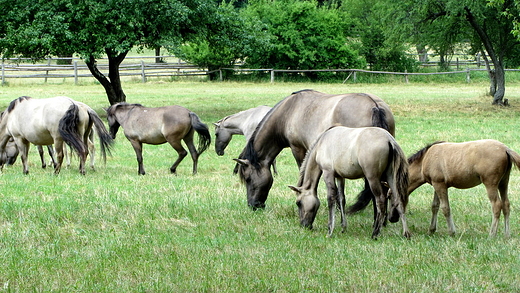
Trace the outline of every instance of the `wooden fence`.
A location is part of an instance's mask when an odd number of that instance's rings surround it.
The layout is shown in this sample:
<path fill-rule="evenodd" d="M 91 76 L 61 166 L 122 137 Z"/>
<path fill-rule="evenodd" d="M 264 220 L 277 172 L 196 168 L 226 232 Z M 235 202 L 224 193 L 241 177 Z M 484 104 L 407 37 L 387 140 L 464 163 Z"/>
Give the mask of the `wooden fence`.
<path fill-rule="evenodd" d="M 69 58 L 71 65 L 58 65 L 56 61 L 66 59 L 66 58 L 53 58 L 47 60 L 47 64 L 39 64 L 29 63 L 30 60 L 14 59 L 3 60 L 1 66 L 1 78 L 2 86 L 8 79 L 23 78 L 43 78 L 46 83 L 49 78 L 74 78 L 74 82 L 77 84 L 80 78 L 94 78 L 85 63 L 79 59 L 75 58 Z M 138 77 L 142 82 L 146 82 L 148 78 L 157 77 L 196 76 L 206 76 L 212 72 L 194 65 L 179 60 L 172 56 L 152 56 L 148 57 L 126 57 L 125 62 L 120 65 L 120 75 L 123 77 Z M 348 77 L 342 82 L 345 82 L 350 79 L 357 82 L 357 73 L 386 74 L 403 76 L 405 81 L 408 82 L 408 77 L 416 75 L 435 75 L 464 74 L 466 82 L 471 82 L 471 71 L 484 71 L 483 66 L 480 60 L 459 62 L 457 57 L 456 63 L 449 64 L 458 68 L 464 64 L 467 69 L 444 72 L 420 73 L 375 71 L 360 69 L 328 69 L 306 70 L 260 69 L 250 69 L 239 66 L 217 70 L 220 74 L 220 79 L 223 79 L 223 70 L 229 70 L 241 73 L 264 72 L 270 74 L 270 82 L 275 82 L 276 73 L 291 73 L 324 72 L 349 72 Z M 108 71 L 108 65 L 105 59 L 100 59 L 98 63 L 98 68 L 103 72 Z M 507 69 L 507 71 L 520 71 L 513 69 Z M 422 65 L 429 66 L 430 62 Z M 471 69 L 468 65 L 473 65 Z"/>

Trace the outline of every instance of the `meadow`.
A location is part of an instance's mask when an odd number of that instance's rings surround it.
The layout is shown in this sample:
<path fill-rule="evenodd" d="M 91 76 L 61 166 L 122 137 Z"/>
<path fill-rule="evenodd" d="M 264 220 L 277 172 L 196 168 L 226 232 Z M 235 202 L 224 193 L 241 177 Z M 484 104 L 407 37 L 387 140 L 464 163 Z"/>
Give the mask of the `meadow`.
<path fill-rule="evenodd" d="M 234 161 L 245 144 L 243 137 L 234 137 L 223 157 L 216 156 L 213 146 L 200 157 L 198 175 L 191 175 L 191 160 L 188 156 L 178 168 L 176 176 L 168 173 L 177 154 L 167 145 L 144 146 L 144 164 L 148 174 L 138 177 L 134 151 L 120 130 L 113 149 L 105 164 L 97 157 L 95 170 L 88 170 L 85 176 L 79 175 L 77 158 L 56 177 L 51 169 L 41 169 L 36 149 L 30 149 L 30 174 L 23 175 L 20 161 L 3 169 L 0 180 L 0 292 L 384 292 L 519 292 L 520 244 L 520 171 L 513 170 L 510 183 L 511 215 L 511 238 L 503 237 L 503 218 L 496 237 L 490 239 L 491 208 L 483 186 L 466 190 L 450 189 L 450 202 L 457 232 L 453 238 L 448 235 L 444 216 L 440 212 L 438 230 L 433 236 L 428 234 L 433 189 L 427 184 L 411 194 L 407 212 L 412 237 L 409 241 L 401 237 L 401 223 L 387 225 L 377 240 L 371 239 L 372 208 L 349 217 L 347 232 L 342 234 L 338 228 L 332 238 L 327 238 L 326 196 L 322 182 L 319 193 L 322 205 L 312 231 L 299 227 L 294 193 L 286 186 L 296 184 L 298 171 L 290 152 L 285 149 L 277 159 L 279 171 L 264 210 L 253 211 L 247 207 L 245 188 L 232 173 Z M 223 117 L 261 104 L 271 106 L 294 91 L 309 88 L 329 93 L 368 92 L 378 95 L 389 104 L 396 118 L 396 139 L 408 156 L 436 139 L 459 142 L 493 137 L 520 153 L 520 83 L 510 81 L 506 90 L 512 107 L 494 107 L 485 93 L 488 85 L 484 82 L 466 83 L 391 82 L 378 84 L 217 82 L 187 80 L 174 82 L 152 81 L 147 83 L 125 82 L 124 87 L 128 102 L 154 106 L 173 104 L 181 105 L 197 113 L 213 132 L 212 123 Z M 0 108 L 5 109 L 10 101 L 22 95 L 38 98 L 66 95 L 90 105 L 107 121 L 103 108 L 109 106 L 106 96 L 100 84 L 85 82 L 78 86 L 67 82 L 42 83 L 12 82 L 0 89 Z M 347 182 L 346 191 L 348 203 L 353 201 L 363 184 L 358 180 Z"/>

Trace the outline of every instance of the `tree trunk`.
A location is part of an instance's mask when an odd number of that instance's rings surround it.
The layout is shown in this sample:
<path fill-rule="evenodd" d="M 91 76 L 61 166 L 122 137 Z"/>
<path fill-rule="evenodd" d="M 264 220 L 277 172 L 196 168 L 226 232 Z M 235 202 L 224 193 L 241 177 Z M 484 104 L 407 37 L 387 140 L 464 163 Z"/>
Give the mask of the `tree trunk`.
<path fill-rule="evenodd" d="M 489 94 L 490 96 L 494 96 L 496 92 L 497 88 L 496 78 L 494 69 L 491 69 L 491 67 L 485 51 L 483 50 L 481 50 L 480 54 L 484 60 L 486 68 L 490 81 L 490 89 Z"/>
<path fill-rule="evenodd" d="M 465 9 L 466 13 L 466 18 L 470 24 L 476 32 L 480 39 L 492 62 L 494 66 L 494 73 L 496 85 L 496 90 L 493 96 L 492 105 L 507 105 L 507 99 L 504 103 L 505 87 L 505 72 L 501 61 L 496 54 L 492 44 L 491 40 L 487 34 L 483 29 L 477 22 L 473 14 L 470 9 L 466 5 Z"/>
<path fill-rule="evenodd" d="M 125 58 L 128 52 L 128 51 L 121 53 L 116 53 L 107 49 L 107 54 L 109 63 L 109 67 L 108 78 L 100 71 L 97 66 L 97 62 L 93 56 L 90 56 L 85 62 L 90 71 L 95 78 L 101 83 L 104 88 L 108 98 L 109 103 L 112 105 L 117 103 L 126 101 L 126 96 L 123 91 L 120 78 L 119 67 L 121 63 Z"/>

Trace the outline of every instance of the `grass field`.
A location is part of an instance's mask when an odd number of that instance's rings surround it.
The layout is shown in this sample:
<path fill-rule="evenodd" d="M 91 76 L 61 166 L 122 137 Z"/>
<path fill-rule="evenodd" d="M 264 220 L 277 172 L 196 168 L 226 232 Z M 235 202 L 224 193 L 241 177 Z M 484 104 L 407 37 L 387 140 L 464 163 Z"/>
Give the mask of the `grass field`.
<path fill-rule="evenodd" d="M 23 175 L 20 160 L 13 166 L 5 167 L 0 177 L 0 292 L 382 292 L 519 292 L 520 244 L 520 171 L 513 171 L 510 184 L 510 195 L 512 207 L 511 238 L 504 238 L 502 220 L 497 238 L 489 238 L 488 231 L 491 221 L 491 209 L 483 186 L 467 190 L 450 190 L 450 201 L 457 232 L 455 237 L 448 236 L 445 219 L 440 213 L 437 233 L 429 236 L 430 207 L 433 191 L 430 186 L 422 186 L 411 195 L 407 213 L 412 236 L 410 240 L 401 238 L 401 224 L 390 224 L 384 228 L 378 240 L 371 240 L 372 208 L 348 218 L 348 231 L 342 235 L 337 228 L 333 238 L 326 238 L 327 220 L 324 187 L 320 184 L 320 197 L 323 203 L 312 231 L 299 227 L 294 193 L 286 186 L 296 184 L 298 171 L 289 151 L 283 151 L 278 158 L 279 175 L 275 179 L 265 210 L 253 212 L 247 207 L 244 187 L 232 173 L 234 157 L 240 153 L 245 142 L 242 137 L 235 137 L 223 157 L 216 156 L 213 146 L 199 159 L 199 174 L 191 175 L 191 161 L 188 157 L 179 165 L 177 176 L 169 174 L 169 168 L 177 154 L 168 146 L 144 146 L 144 164 L 148 175 L 138 177 L 135 153 L 121 132 L 106 165 L 97 157 L 96 171 L 88 170 L 85 176 L 79 175 L 76 159 L 56 177 L 51 169 L 41 169 L 35 147 L 30 150 L 30 175 Z M 394 83 L 390 84 L 254 83 L 215 83 L 191 81 L 158 82 L 124 84 L 128 102 L 154 106 L 177 104 L 196 112 L 207 125 L 227 115 L 262 104 L 271 106 L 295 90 L 310 88 L 329 93 L 368 92 L 378 95 L 390 105 L 396 118 L 396 138 L 408 156 L 434 140 L 461 141 L 494 137 L 520 153 L 520 83 L 508 83 L 507 96 L 513 106 L 505 108 L 491 106 L 491 99 L 485 96 L 487 83 L 468 84 Z M 109 106 L 103 88 L 96 84 L 30 84 L 13 82 L 0 89 L 0 108 L 5 109 L 10 101 L 24 94 L 38 98 L 66 95 L 90 105 L 105 119 L 103 108 Z M 362 180 L 347 182 L 348 201 L 352 201 L 362 187 Z"/>

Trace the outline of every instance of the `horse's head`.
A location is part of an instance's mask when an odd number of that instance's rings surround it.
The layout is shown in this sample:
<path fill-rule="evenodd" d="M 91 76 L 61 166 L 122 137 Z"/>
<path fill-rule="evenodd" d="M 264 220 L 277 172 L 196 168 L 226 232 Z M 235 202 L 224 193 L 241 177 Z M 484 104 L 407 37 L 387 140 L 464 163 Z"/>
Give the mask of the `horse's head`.
<path fill-rule="evenodd" d="M 117 118 L 115 112 L 115 111 L 117 107 L 117 103 L 116 105 L 112 105 L 112 106 L 106 109 L 105 109 L 107 113 L 107 118 L 109 126 L 109 131 L 112 138 L 115 139 L 120 126 L 120 124 L 117 120 Z"/>
<path fill-rule="evenodd" d="M 255 165 L 251 164 L 249 160 L 245 159 L 233 159 L 238 163 L 239 167 L 238 173 L 243 183 L 245 183 L 247 191 L 247 197 L 248 205 L 254 209 L 265 208 L 265 203 L 270 189 L 273 183 L 273 176 L 272 176 L 269 163 L 266 165 L 262 163 Z"/>
<path fill-rule="evenodd" d="M 215 138 L 216 136 L 215 145 L 215 149 L 216 153 L 220 156 L 224 155 L 224 151 L 227 146 L 231 140 L 232 136 L 232 134 L 223 127 L 222 126 L 222 120 L 215 123 L 214 122 L 215 128 Z"/>
<path fill-rule="evenodd" d="M 320 201 L 311 189 L 306 189 L 301 187 L 289 186 L 292 190 L 296 192 L 297 196 L 296 205 L 298 206 L 299 212 L 300 224 L 304 227 L 312 229 L 312 225 L 314 221 L 318 210 L 320 206 Z"/>

